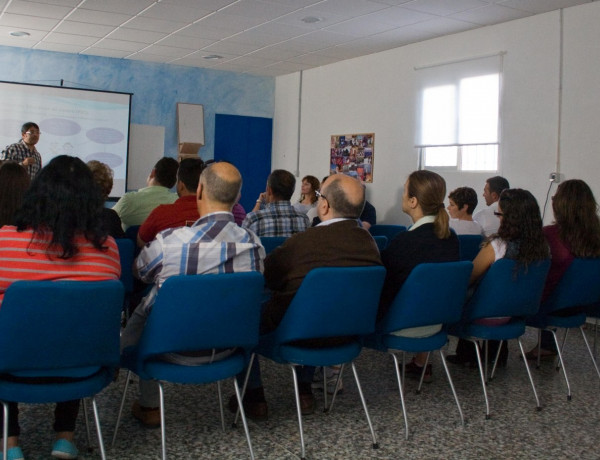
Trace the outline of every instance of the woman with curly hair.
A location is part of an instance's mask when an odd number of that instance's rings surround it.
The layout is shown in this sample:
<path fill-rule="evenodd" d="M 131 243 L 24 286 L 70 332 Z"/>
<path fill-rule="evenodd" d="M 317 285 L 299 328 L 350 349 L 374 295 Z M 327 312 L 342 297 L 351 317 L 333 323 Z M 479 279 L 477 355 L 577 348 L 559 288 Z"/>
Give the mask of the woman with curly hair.
<path fill-rule="evenodd" d="M 471 277 L 471 284 L 476 283 L 485 273 L 494 262 L 503 258 L 513 259 L 521 266 L 525 267 L 529 264 L 549 258 L 549 249 L 542 230 L 542 221 L 538 204 L 535 198 L 529 191 L 521 189 L 506 189 L 501 193 L 496 214 L 500 219 L 500 226 L 498 232 L 490 237 L 483 245 L 481 250 L 473 261 L 474 268 Z M 448 361 L 455 363 L 475 363 L 475 352 L 467 341 L 459 340 L 455 355 L 448 356 Z M 499 359 L 500 363 L 505 365 L 509 351 L 504 344 Z M 508 322 L 511 318 L 491 318 L 484 321 L 500 324 Z M 491 356 L 495 356 L 499 341 L 489 341 Z"/>
<path fill-rule="evenodd" d="M 542 301 L 552 292 L 572 262 L 574 258 L 593 258 L 600 257 L 600 219 L 598 215 L 598 206 L 592 191 L 584 180 L 572 179 L 560 183 L 556 193 L 552 199 L 552 206 L 555 219 L 555 223 L 542 229 L 550 247 L 551 256 L 551 264 L 542 297 Z M 541 345 L 539 353 L 542 358 L 556 356 L 556 346 L 550 331 L 541 331 Z M 526 354 L 528 359 L 537 359 L 538 352 L 537 346 Z"/>
<path fill-rule="evenodd" d="M 11 283 L 21 280 L 59 280 L 92 281 L 120 279 L 120 264 L 118 250 L 113 238 L 107 236 L 100 220 L 103 198 L 98 187 L 94 183 L 90 169 L 78 158 L 63 155 L 55 158 L 39 172 L 24 197 L 22 205 L 15 215 L 15 225 L 6 225 L 0 229 L 0 303 Z M 75 425 L 79 408 L 79 400 L 59 402 L 56 406 L 54 428 L 57 437 L 52 450 L 52 456 L 65 459 L 76 458 L 78 452 L 73 443 Z M 18 445 L 20 430 L 18 420 L 18 407 L 16 402 L 8 402 L 8 458 L 23 459 L 23 453 Z M 18 381 L 29 380 L 25 377 L 10 376 Z"/>
<path fill-rule="evenodd" d="M 113 170 L 106 164 L 96 160 L 90 160 L 87 164 L 91 171 L 93 176 L 94 182 L 99 186 L 103 196 L 105 202 L 113 188 Z M 102 206 L 101 215 L 101 220 L 109 235 L 115 238 L 125 238 L 126 236 L 122 228 L 122 223 L 118 214 L 112 209 Z"/>
<path fill-rule="evenodd" d="M 30 184 L 30 177 L 25 168 L 15 161 L 5 161 L 0 166 L 0 227 L 14 223 L 14 215 L 21 205 L 22 200 L 25 193 Z"/>
<path fill-rule="evenodd" d="M 301 196 L 299 201 L 293 205 L 296 210 L 305 214 L 312 208 L 316 206 L 317 199 L 316 192 L 320 189 L 320 184 L 319 180 L 315 177 L 310 175 L 306 175 L 302 180 L 301 189 Z"/>

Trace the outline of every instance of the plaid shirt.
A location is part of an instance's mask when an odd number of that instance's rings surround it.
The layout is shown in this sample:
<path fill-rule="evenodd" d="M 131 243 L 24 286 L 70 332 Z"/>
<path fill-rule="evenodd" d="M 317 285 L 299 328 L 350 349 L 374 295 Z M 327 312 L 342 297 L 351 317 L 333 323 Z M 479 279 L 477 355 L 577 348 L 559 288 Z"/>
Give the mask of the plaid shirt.
<path fill-rule="evenodd" d="M 242 227 L 251 230 L 259 236 L 265 236 L 269 237 L 274 236 L 280 236 L 287 237 L 305 230 L 310 226 L 310 221 L 306 214 L 296 211 L 289 201 L 276 201 L 278 202 L 268 203 L 265 208 L 255 212 L 249 212 L 242 223 Z"/>
<path fill-rule="evenodd" d="M 169 277 L 179 275 L 210 274 L 255 271 L 263 272 L 264 266 L 265 251 L 259 239 L 253 232 L 243 229 L 236 224 L 231 213 L 219 212 L 209 214 L 198 219 L 192 226 L 165 230 L 159 233 L 154 240 L 144 247 L 137 258 L 135 263 L 140 279 L 147 283 L 154 283 L 152 290 L 141 302 L 139 308 L 150 309 L 163 282 Z"/>
<path fill-rule="evenodd" d="M 31 180 L 33 180 L 41 168 L 41 162 L 42 164 L 41 156 L 34 145 L 31 150 L 27 146 L 22 139 L 18 142 L 7 146 L 0 154 L 0 160 L 12 160 L 21 163 L 28 157 L 34 157 L 35 163 L 28 166 L 26 168 L 30 176 Z"/>

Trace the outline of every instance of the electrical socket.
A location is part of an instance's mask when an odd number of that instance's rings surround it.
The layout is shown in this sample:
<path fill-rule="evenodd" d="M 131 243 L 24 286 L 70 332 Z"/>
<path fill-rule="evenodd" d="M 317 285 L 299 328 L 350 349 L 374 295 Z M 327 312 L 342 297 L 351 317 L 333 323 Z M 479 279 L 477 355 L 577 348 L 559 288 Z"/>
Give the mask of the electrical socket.
<path fill-rule="evenodd" d="M 552 182 L 559 183 L 561 180 L 561 174 L 556 172 L 552 172 L 549 174 L 549 178 L 550 182 Z"/>

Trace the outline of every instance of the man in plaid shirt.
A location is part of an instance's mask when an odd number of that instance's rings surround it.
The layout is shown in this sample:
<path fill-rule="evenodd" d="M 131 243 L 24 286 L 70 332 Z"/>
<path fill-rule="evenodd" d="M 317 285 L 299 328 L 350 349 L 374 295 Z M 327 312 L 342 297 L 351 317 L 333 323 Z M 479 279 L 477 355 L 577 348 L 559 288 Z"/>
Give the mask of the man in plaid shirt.
<path fill-rule="evenodd" d="M 33 180 L 41 168 L 42 164 L 41 156 L 35 147 L 40 137 L 41 133 L 38 125 L 33 122 L 27 122 L 21 127 L 22 138 L 19 142 L 9 145 L 0 153 L 0 160 L 12 160 L 17 162 L 27 170 L 31 180 Z"/>
<path fill-rule="evenodd" d="M 243 228 L 250 229 L 260 237 L 282 236 L 287 237 L 303 231 L 310 226 L 309 218 L 303 213 L 296 211 L 289 201 L 295 190 L 295 178 L 290 172 L 283 170 L 274 170 L 267 179 L 266 191 L 261 193 L 252 212 L 248 213 L 242 224 Z"/>

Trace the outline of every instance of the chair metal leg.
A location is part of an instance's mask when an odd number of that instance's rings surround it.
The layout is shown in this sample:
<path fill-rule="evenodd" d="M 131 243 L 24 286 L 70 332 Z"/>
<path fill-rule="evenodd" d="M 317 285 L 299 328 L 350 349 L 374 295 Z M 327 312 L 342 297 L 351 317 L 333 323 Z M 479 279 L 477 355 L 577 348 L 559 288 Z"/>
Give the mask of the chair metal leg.
<path fill-rule="evenodd" d="M 330 413 L 332 409 L 334 402 L 338 392 L 340 383 L 342 380 L 343 372 L 346 364 L 342 364 L 339 371 L 338 376 L 332 397 L 331 403 L 330 403 L 329 407 L 325 406 L 324 412 Z M 326 397 L 325 399 L 325 405 L 327 402 Z M 326 381 L 325 380 L 324 385 L 326 385 Z M 323 387 L 326 388 L 326 386 Z"/>
<path fill-rule="evenodd" d="M 493 368 L 492 366 L 492 371 L 489 380 L 493 380 L 497 366 L 501 351 L 504 340 L 501 340 L 498 347 L 495 358 Z M 488 342 L 486 340 L 486 347 Z"/>
<path fill-rule="evenodd" d="M 473 341 L 474 345 L 476 349 L 476 355 L 480 372 L 480 376 L 483 390 L 486 407 L 486 419 L 490 419 L 490 410 L 489 403 L 486 386 L 486 379 L 484 375 L 484 369 L 482 364 L 480 352 L 479 347 L 476 341 Z M 487 352 L 486 355 L 487 358 Z M 487 351 L 487 346 L 486 349 Z"/>
<path fill-rule="evenodd" d="M 323 379 L 323 385 L 324 405 L 324 412 L 328 412 L 328 403 L 327 398 L 328 400 L 327 387 L 327 375 L 326 377 L 327 372 L 326 371 L 327 367 L 323 365 L 322 369 Z M 332 399 L 332 404 L 333 402 L 333 397 Z"/>
<path fill-rule="evenodd" d="M 589 353 L 593 363 L 595 369 L 599 377 L 600 377 L 600 371 L 599 369 L 593 353 L 586 336 L 583 328 L 581 325 L 580 330 L 582 335 Z"/>
<path fill-rule="evenodd" d="M 423 382 L 425 373 L 429 362 L 430 354 L 432 353 L 428 352 L 426 358 L 425 364 L 424 364 L 419 382 L 419 384 L 416 391 L 416 394 L 420 394 L 422 387 Z"/>
<path fill-rule="evenodd" d="M 539 369 L 541 365 L 541 338 L 542 330 L 540 329 L 538 329 L 538 339 L 537 350 L 536 368 Z"/>
<path fill-rule="evenodd" d="M 535 386 L 530 369 L 529 365 L 527 361 L 524 349 L 522 343 L 520 336 L 517 340 L 518 340 L 519 345 L 520 349 L 529 379 L 533 390 L 534 396 L 536 400 L 536 408 L 538 411 L 541 410 L 541 406 Z"/>
<path fill-rule="evenodd" d="M 161 442 L 162 456 L 162 460 L 166 460 L 166 440 L 165 419 L 164 396 L 164 391 L 162 383 L 163 382 L 157 381 L 159 389 L 160 416 L 161 430 Z"/>
<path fill-rule="evenodd" d="M 238 403 L 238 407 L 241 415 L 243 425 L 247 440 L 250 452 L 251 459 L 254 460 L 254 455 L 248 427 L 242 402 L 243 397 L 242 397 L 236 377 L 233 377 L 234 383 L 234 387 Z"/>
<path fill-rule="evenodd" d="M 362 390 L 356 368 L 354 362 L 351 362 L 351 365 L 360 397 L 365 413 L 371 434 L 373 443 L 372 444 L 373 449 L 378 449 L 379 447 L 369 414 L 365 399 Z"/>
<path fill-rule="evenodd" d="M 409 436 L 409 429 L 406 409 L 405 404 L 403 386 L 403 378 L 401 378 L 398 359 L 396 355 L 392 352 L 390 352 L 394 362 L 394 367 L 397 379 L 398 386 L 400 395 L 402 409 L 405 425 L 405 439 L 408 440 Z M 402 365 L 404 372 L 404 361 Z"/>
<path fill-rule="evenodd" d="M 245 376 L 244 383 L 241 393 L 242 397 L 242 401 L 245 394 L 247 388 L 247 384 L 249 379 L 249 376 L 254 359 L 257 359 L 255 353 L 252 353 L 252 354 L 249 361 L 247 371 Z M 235 415 L 234 420 L 232 424 L 232 428 L 236 428 L 237 424 L 237 421 L 240 411 L 239 405 Z"/>
<path fill-rule="evenodd" d="M 8 442 L 8 403 L 2 401 L 3 411 L 3 460 L 7 460 Z"/>
<path fill-rule="evenodd" d="M 303 429 L 301 408 L 299 394 L 299 390 L 296 371 L 296 365 L 290 364 L 292 370 L 294 389 L 295 395 L 298 420 L 300 433 L 301 451 L 301 459 L 305 460 L 305 446 L 304 442 Z"/>
<path fill-rule="evenodd" d="M 464 426 L 465 424 L 464 416 L 457 394 L 447 365 L 443 351 L 439 348 L 439 352 L 444 369 L 452 392 L 459 411 L 460 416 L 461 420 L 461 425 Z"/>
<path fill-rule="evenodd" d="M 563 337 L 562 343 L 560 348 L 562 353 L 563 350 L 564 352 L 564 346 L 565 348 L 566 341 L 569 331 L 569 329 L 565 329 L 565 333 Z M 561 365 L 560 361 L 557 359 L 555 364 L 557 372 L 560 368 L 560 364 Z"/>
<path fill-rule="evenodd" d="M 488 340 L 484 340 L 484 345 L 485 353 L 484 355 L 485 359 L 484 364 L 485 374 L 484 372 L 485 380 L 486 385 L 488 382 L 488 371 L 489 353 L 489 349 L 488 344 L 489 346 Z"/>
<path fill-rule="evenodd" d="M 130 376 L 131 376 L 131 371 L 128 371 L 126 375 L 124 388 L 123 392 L 123 396 L 122 396 L 116 423 L 111 445 L 111 448 L 113 448 L 115 444 L 116 439 L 121 418 L 125 402 L 126 394 L 128 388 Z"/>
<path fill-rule="evenodd" d="M 219 403 L 222 429 L 225 433 L 225 422 L 223 404 L 222 394 L 221 381 L 217 381 L 217 386 Z"/>
<path fill-rule="evenodd" d="M 594 345 L 593 347 L 594 357 L 598 356 L 597 355 L 597 338 L 598 324 L 599 320 L 596 316 L 594 324 Z"/>
<path fill-rule="evenodd" d="M 100 421 L 95 396 L 92 396 L 91 401 L 92 399 L 92 405 L 95 421 L 100 453 L 102 460 L 106 460 L 106 456 L 103 439 L 101 429 Z"/>
<path fill-rule="evenodd" d="M 570 401 L 572 398 L 571 390 L 566 370 L 563 359 L 562 352 L 562 347 L 559 346 L 558 340 L 555 330 L 549 329 L 552 334 L 557 348 L 558 355 L 558 359 L 561 364 L 567 387 L 567 399 Z M 557 365 L 557 372 L 560 368 Z M 566 333 L 565 336 L 566 339 Z M 564 346 L 564 340 L 563 343 Z"/>
<path fill-rule="evenodd" d="M 83 404 L 84 419 L 86 427 L 87 443 L 87 450 L 90 454 L 93 450 L 93 449 L 91 441 L 91 432 L 89 424 L 88 416 L 88 412 L 87 401 L 84 397 L 82 400 Z"/>

